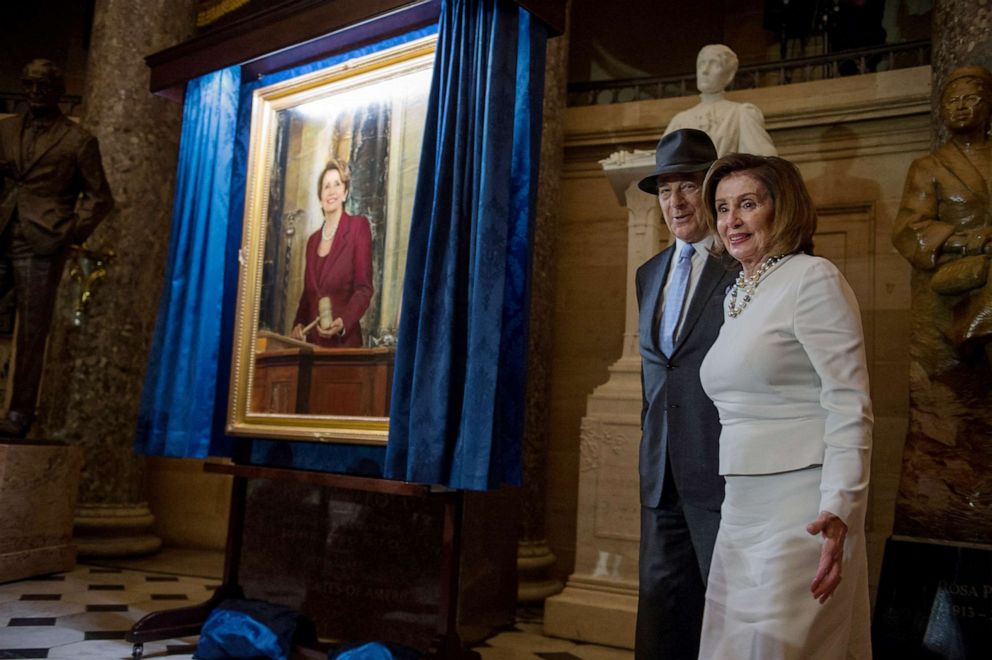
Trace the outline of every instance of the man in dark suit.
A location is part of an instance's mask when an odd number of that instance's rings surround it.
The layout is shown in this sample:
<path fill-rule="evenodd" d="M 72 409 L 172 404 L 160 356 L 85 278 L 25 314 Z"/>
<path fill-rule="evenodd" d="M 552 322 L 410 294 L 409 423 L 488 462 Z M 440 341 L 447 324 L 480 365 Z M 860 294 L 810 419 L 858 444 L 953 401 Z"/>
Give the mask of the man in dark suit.
<path fill-rule="evenodd" d="M 48 60 L 33 60 L 23 70 L 22 79 L 29 108 L 26 114 L 0 121 L 0 171 L 5 179 L 4 197 L 0 203 L 0 291 L 9 291 L 12 285 L 17 301 L 18 328 L 15 343 L 16 354 L 12 397 L 7 418 L 0 420 L 0 436 L 24 437 L 32 422 L 40 379 L 46 339 L 51 323 L 55 294 L 71 243 L 81 244 L 113 207 L 113 200 L 104 173 L 96 138 L 63 115 L 57 103 L 64 92 L 64 79 L 60 70 Z"/>
<path fill-rule="evenodd" d="M 725 482 L 718 472 L 720 423 L 716 409 L 700 387 L 699 364 L 718 335 L 723 319 L 723 300 L 737 273 L 707 251 L 715 239 L 706 229 L 702 184 L 707 170 L 718 154 L 706 132 L 683 128 L 664 136 L 656 148 L 656 171 L 638 183 L 640 189 L 658 197 L 664 220 L 675 242 L 638 269 L 636 276 L 643 397 L 640 467 L 641 529 L 638 609 L 635 648 L 638 660 L 697 660 L 706 580 L 720 518 Z"/>

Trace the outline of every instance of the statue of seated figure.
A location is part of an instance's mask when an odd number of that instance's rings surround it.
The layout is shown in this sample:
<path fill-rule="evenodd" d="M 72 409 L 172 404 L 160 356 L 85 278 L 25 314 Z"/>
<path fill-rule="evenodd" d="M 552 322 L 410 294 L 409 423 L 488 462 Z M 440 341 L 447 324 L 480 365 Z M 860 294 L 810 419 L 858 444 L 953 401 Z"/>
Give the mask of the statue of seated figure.
<path fill-rule="evenodd" d="M 730 101 L 724 98 L 724 91 L 737 73 L 738 59 L 735 53 L 725 45 L 713 44 L 702 47 L 697 56 L 697 88 L 700 93 L 700 101 L 697 105 L 676 114 L 665 130 L 665 135 L 679 129 L 690 128 L 701 129 L 709 135 L 721 157 L 728 153 L 739 152 L 765 156 L 777 156 L 777 151 L 764 126 L 764 115 L 754 104 Z"/>

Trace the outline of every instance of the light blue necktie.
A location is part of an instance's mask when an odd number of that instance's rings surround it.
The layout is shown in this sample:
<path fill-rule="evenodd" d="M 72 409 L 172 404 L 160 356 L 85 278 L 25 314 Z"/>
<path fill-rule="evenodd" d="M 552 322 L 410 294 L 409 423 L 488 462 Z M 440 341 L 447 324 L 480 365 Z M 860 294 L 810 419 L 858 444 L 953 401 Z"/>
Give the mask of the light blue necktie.
<path fill-rule="evenodd" d="M 694 250 L 693 245 L 686 243 L 680 253 L 665 300 L 663 302 L 663 312 L 660 329 L 660 343 L 662 350 L 666 356 L 671 356 L 674 347 L 675 335 L 681 316 L 681 312 L 684 305 L 692 266 L 691 260 Z"/>

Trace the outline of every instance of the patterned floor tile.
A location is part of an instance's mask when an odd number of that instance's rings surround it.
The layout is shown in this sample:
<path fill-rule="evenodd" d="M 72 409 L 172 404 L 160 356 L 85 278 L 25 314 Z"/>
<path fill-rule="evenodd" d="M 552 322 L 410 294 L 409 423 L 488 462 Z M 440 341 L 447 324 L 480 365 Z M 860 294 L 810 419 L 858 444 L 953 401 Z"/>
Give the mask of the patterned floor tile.
<path fill-rule="evenodd" d="M 85 612 L 59 618 L 58 625 L 85 632 L 92 631 L 115 630 L 129 630 L 135 621 L 134 615 L 129 612 Z"/>
<path fill-rule="evenodd" d="M 71 572 L 0 585 L 0 658 L 60 658 L 114 660 L 131 659 L 132 645 L 123 640 L 124 634 L 138 619 L 151 612 L 198 604 L 207 600 L 219 584 L 217 578 L 176 576 L 163 571 L 150 571 L 80 565 Z M 633 652 L 545 637 L 542 633 L 542 612 L 538 607 L 520 611 L 515 627 L 494 636 L 476 648 L 483 660 L 632 660 Z M 197 637 L 166 640 L 144 644 L 144 658 L 191 659 Z M 155 567 L 153 562 L 146 559 L 142 566 Z"/>
<path fill-rule="evenodd" d="M 85 611 L 85 605 L 81 603 L 75 603 L 67 601 L 19 601 L 0 603 L 0 625 L 7 625 L 8 620 L 15 617 L 58 617 L 81 613 Z"/>
<path fill-rule="evenodd" d="M 54 626 L 56 623 L 56 617 L 14 617 L 9 620 L 7 624 L 8 627 L 24 627 L 47 626 Z"/>
<path fill-rule="evenodd" d="M 68 593 L 63 596 L 62 600 L 66 602 L 72 602 L 81 603 L 85 605 L 94 604 L 128 604 L 140 602 L 148 599 L 148 595 L 137 592 L 124 590 L 126 591 L 85 591 Z"/>
<path fill-rule="evenodd" d="M 49 658 L 49 649 L 45 648 L 31 649 L 4 649 L 0 648 L 0 660 L 15 659 L 38 658 Z"/>
<path fill-rule="evenodd" d="M 46 626 L 44 627 L 11 627 L 0 628 L 0 649 L 41 648 L 49 648 L 55 646 L 84 640 L 83 632 L 57 626 Z"/>
<path fill-rule="evenodd" d="M 476 648 L 475 650 L 480 653 L 481 660 L 539 660 L 537 655 L 528 651 L 517 649 L 494 647 L 488 648 Z"/>
<path fill-rule="evenodd" d="M 5 592 L 21 595 L 28 594 L 57 594 L 66 592 L 66 582 L 44 581 L 37 581 L 31 580 L 9 583 L 3 586 Z"/>
<path fill-rule="evenodd" d="M 586 645 L 578 645 L 572 652 L 583 660 L 633 660 L 635 654 L 630 650 L 588 644 Z"/>
<path fill-rule="evenodd" d="M 525 650 L 535 654 L 540 653 L 568 652 L 574 648 L 575 644 L 570 641 L 551 638 L 528 632 L 506 632 L 495 636 L 488 641 L 489 646 L 496 647 Z"/>

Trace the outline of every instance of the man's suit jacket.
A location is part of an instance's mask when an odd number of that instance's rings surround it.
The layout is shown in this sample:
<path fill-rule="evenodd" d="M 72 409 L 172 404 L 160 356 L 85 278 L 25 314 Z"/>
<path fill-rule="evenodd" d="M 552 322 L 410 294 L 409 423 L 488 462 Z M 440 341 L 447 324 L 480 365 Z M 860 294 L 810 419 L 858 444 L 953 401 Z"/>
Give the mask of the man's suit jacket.
<path fill-rule="evenodd" d="M 113 207 L 113 199 L 104 174 L 97 139 L 88 132 L 61 114 L 49 130 L 41 134 L 35 144 L 30 162 L 24 161 L 20 142 L 26 119 L 21 115 L 0 121 L 0 171 L 8 181 L 0 208 L 0 235 L 4 231 L 16 210 L 26 239 L 37 255 L 51 255 L 59 252 L 71 242 L 82 243 Z"/>
<path fill-rule="evenodd" d="M 658 343 L 664 285 L 675 249 L 674 243 L 640 267 L 636 275 L 636 289 L 640 313 L 639 338 L 642 361 L 642 435 L 639 464 L 641 505 L 651 507 L 659 506 L 668 459 L 680 498 L 692 506 L 718 511 L 723 500 L 724 480 L 718 473 L 720 424 L 717 411 L 700 384 L 699 366 L 718 334 L 724 318 L 723 308 L 726 291 L 736 277 L 737 271 L 713 256 L 708 257 L 687 307 L 682 327 L 671 356 L 665 356 Z"/>

